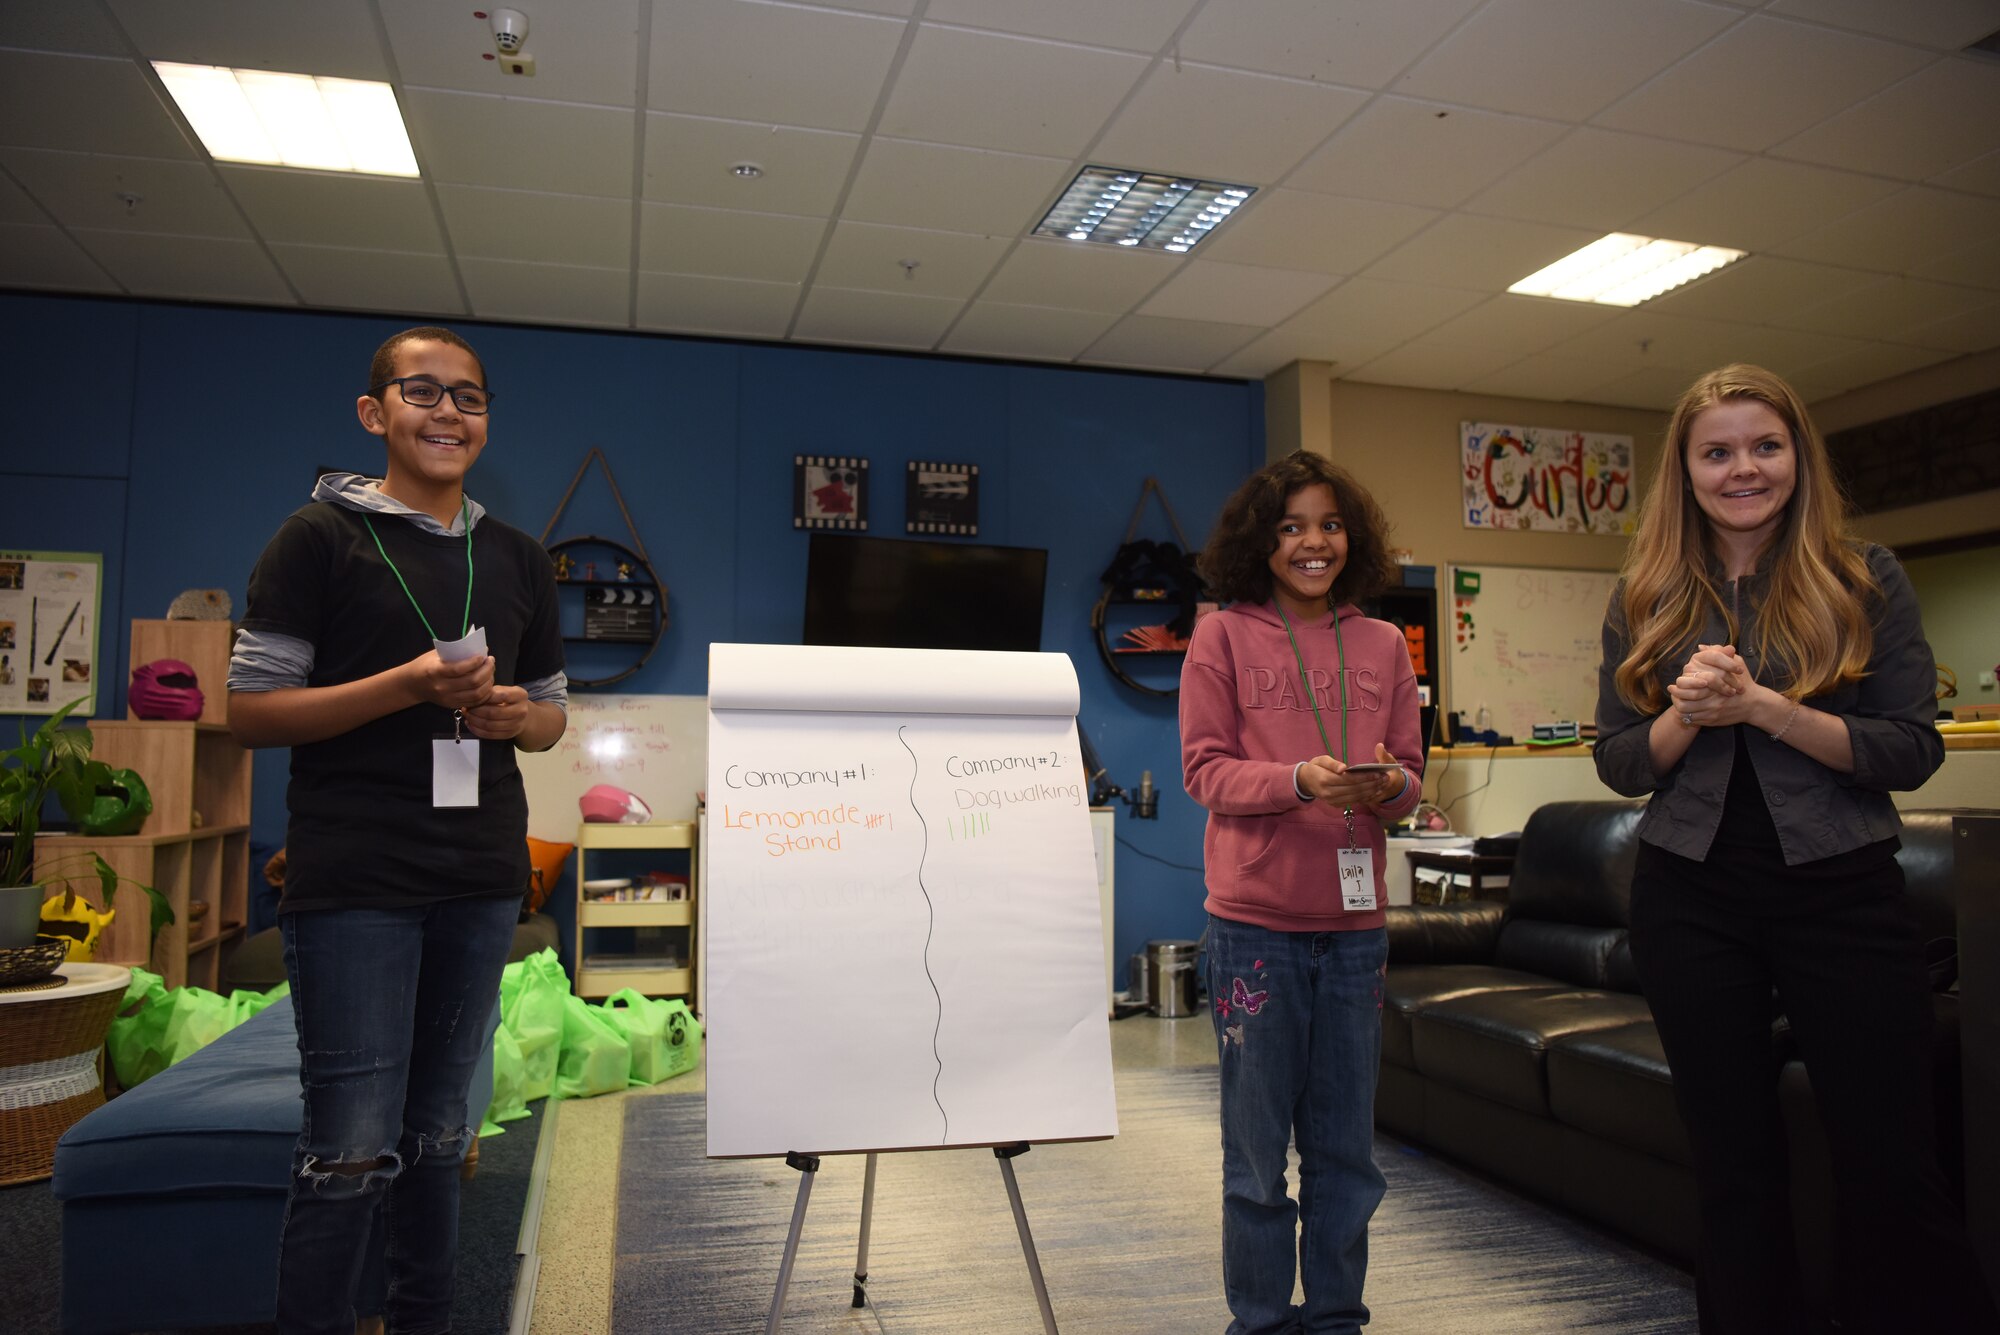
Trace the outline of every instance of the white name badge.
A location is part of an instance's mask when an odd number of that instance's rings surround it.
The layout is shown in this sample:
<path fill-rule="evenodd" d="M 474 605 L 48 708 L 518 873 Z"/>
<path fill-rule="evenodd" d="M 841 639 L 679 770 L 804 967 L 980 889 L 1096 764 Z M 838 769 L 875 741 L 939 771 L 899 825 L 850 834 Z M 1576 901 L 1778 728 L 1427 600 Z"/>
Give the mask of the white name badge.
<path fill-rule="evenodd" d="M 437 738 L 432 741 L 433 763 L 433 808 L 466 808 L 479 806 L 480 740 L 471 737 L 461 741 L 450 738 Z"/>
<path fill-rule="evenodd" d="M 1372 848 L 1338 850 L 1339 877 L 1343 906 L 1347 911 L 1374 911 L 1377 907 L 1377 901 Z"/>

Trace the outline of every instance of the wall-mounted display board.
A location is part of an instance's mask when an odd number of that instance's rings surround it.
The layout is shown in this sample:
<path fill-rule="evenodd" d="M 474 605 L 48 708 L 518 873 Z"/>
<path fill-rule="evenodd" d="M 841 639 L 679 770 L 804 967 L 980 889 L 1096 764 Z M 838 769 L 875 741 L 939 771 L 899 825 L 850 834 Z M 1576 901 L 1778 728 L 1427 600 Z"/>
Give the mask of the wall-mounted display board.
<path fill-rule="evenodd" d="M 1442 638 L 1443 655 L 1448 667 L 1446 709 L 1457 711 L 1469 727 L 1483 704 L 1490 710 L 1491 728 L 1504 735 L 1526 740 L 1535 724 L 1569 719 L 1587 723 L 1594 719 L 1603 621 L 1617 573 L 1482 565 L 1451 566 L 1449 628 Z M 1477 593 L 1460 591 L 1476 582 Z"/>
<path fill-rule="evenodd" d="M 81 701 L 75 713 L 87 717 L 95 713 L 100 662 L 97 649 L 102 585 L 102 553 L 0 550 L 0 713 L 51 715 L 73 701 Z"/>
<path fill-rule="evenodd" d="M 1080 690 L 1072 664 L 1061 654 L 712 644 L 704 888 L 708 1154 L 719 1157 L 954 1147 L 1109 1137 L 1117 1132 L 1105 994 L 1103 932 L 1086 781 L 1074 725 Z"/>
<path fill-rule="evenodd" d="M 562 740 L 548 752 L 517 754 L 528 800 L 530 836 L 554 842 L 572 842 L 579 819 L 578 799 L 593 786 L 604 782 L 637 794 L 651 808 L 655 821 L 694 820 L 696 791 L 702 786 L 706 754 L 706 701 L 701 696 L 571 694 L 567 729 Z"/>

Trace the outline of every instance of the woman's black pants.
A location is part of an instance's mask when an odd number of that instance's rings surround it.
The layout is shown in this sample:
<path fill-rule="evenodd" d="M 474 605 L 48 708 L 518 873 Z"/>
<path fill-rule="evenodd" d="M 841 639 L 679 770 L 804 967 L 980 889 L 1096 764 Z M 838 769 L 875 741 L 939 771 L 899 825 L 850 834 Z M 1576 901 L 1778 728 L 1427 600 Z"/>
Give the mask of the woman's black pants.
<path fill-rule="evenodd" d="M 1631 946 L 1673 1075 L 1676 1102 L 1691 1142 L 1700 1197 L 1701 1245 L 1696 1283 L 1703 1335 L 1783 1335 L 1802 1323 L 1772 1034 L 1774 1004 L 1789 1019 L 1831 1151 L 1838 1205 L 1836 1311 L 1844 1335 L 1993 1335 L 2000 1325 L 1938 1163 L 1931 1065 L 1934 1007 L 1915 927 L 1903 904 L 1899 868 L 1879 895 L 1790 915 L 1776 886 L 1734 884 L 1727 868 L 1685 859 L 1642 842 L 1633 887 Z"/>

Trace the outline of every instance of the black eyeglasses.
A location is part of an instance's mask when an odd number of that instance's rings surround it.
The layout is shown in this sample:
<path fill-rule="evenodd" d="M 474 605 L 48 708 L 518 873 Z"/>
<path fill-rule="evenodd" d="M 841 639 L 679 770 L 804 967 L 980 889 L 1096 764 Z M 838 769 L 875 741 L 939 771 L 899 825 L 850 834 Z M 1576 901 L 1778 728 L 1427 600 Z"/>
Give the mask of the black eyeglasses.
<path fill-rule="evenodd" d="M 482 415 L 488 412 L 494 393 L 486 388 L 463 386 L 447 387 L 427 378 L 403 377 L 389 380 L 370 388 L 371 392 L 378 394 L 392 384 L 397 386 L 405 403 L 415 407 L 428 408 L 437 406 L 445 395 L 449 394 L 456 408 L 467 415 Z"/>

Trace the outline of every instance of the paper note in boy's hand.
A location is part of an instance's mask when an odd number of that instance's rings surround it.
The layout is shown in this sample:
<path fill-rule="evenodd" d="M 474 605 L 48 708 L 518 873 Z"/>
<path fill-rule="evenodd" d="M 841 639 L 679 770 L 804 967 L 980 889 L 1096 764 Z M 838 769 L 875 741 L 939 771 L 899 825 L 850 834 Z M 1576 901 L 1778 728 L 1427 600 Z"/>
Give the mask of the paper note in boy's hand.
<path fill-rule="evenodd" d="M 449 642 L 434 640 L 434 646 L 440 657 L 448 663 L 476 657 L 485 657 L 488 652 L 486 630 L 475 625 L 467 635 L 457 641 Z"/>

